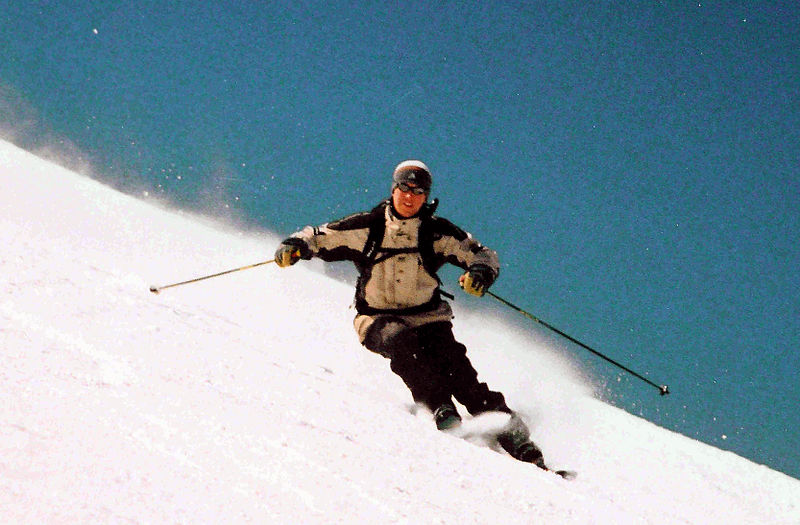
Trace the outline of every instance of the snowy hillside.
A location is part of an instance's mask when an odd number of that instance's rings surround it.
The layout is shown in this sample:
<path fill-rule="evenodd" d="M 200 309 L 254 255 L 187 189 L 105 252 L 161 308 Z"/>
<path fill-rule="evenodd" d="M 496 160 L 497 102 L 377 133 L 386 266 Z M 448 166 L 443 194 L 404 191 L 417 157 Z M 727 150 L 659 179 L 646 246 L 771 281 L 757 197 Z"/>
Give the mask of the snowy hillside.
<path fill-rule="evenodd" d="M 800 481 L 643 421 L 593 399 L 577 371 L 556 353 L 499 321 L 468 322 L 472 314 L 456 303 L 456 335 L 465 342 L 483 379 L 507 394 L 510 405 L 525 414 L 549 464 L 578 470 L 578 479 L 566 481 L 486 448 L 437 431 L 426 415 L 409 413 L 410 396 L 383 359 L 360 348 L 352 329 L 351 288 L 303 264 L 284 270 L 271 265 L 153 294 L 147 288 L 270 259 L 278 238 L 270 235 L 243 235 L 127 197 L 0 141 L 0 349 L 0 522 L 5 523 L 403 523 L 800 523 Z"/>

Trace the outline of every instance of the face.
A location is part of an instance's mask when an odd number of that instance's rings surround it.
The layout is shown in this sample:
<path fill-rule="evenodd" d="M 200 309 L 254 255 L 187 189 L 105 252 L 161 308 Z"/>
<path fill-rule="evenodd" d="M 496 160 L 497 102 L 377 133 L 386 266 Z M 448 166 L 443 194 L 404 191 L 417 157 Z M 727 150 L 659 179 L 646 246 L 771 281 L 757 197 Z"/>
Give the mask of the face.
<path fill-rule="evenodd" d="M 427 194 L 416 194 L 411 191 L 402 191 L 399 187 L 395 187 L 392 193 L 392 200 L 395 211 L 401 216 L 405 218 L 411 217 L 417 214 L 427 200 Z M 412 189 L 416 186 L 412 184 L 408 184 Z"/>

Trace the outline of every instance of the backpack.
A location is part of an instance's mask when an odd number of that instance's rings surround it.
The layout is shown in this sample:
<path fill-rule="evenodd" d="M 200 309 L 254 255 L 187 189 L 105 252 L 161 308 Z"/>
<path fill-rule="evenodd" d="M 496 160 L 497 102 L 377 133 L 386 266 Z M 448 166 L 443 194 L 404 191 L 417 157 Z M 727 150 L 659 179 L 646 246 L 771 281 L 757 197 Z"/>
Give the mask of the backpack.
<path fill-rule="evenodd" d="M 385 232 L 385 208 L 390 204 L 389 200 L 384 201 L 370 211 L 369 228 L 369 233 L 362 252 L 363 260 L 369 267 L 373 266 L 395 255 L 403 253 L 419 253 L 424 270 L 441 283 L 437 273 L 441 265 L 437 260 L 434 248 L 434 224 L 435 220 L 433 215 L 438 205 L 438 199 L 434 199 L 432 203 L 426 204 L 420 212 L 421 224 L 419 230 L 417 248 L 380 248 Z"/>

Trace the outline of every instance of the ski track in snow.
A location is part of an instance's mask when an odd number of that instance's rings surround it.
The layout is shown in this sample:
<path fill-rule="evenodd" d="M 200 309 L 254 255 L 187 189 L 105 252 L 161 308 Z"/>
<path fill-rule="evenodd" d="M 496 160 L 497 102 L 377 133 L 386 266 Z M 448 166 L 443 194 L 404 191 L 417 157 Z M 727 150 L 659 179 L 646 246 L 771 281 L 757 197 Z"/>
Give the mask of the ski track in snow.
<path fill-rule="evenodd" d="M 579 372 L 554 352 L 498 320 L 469 321 L 480 315 L 456 307 L 456 335 L 466 343 L 483 380 L 506 393 L 510 403 L 528 417 L 535 437 L 552 466 L 577 469 L 579 477 L 570 482 L 465 440 L 436 431 L 425 411 L 408 414 L 409 395 L 383 359 L 360 348 L 352 329 L 351 288 L 301 264 L 287 270 L 267 266 L 153 294 L 147 288 L 269 259 L 279 239 L 274 235 L 242 235 L 202 219 L 165 210 L 121 194 L 0 141 L 0 240 L 0 344 L 3 358 L 0 375 L 0 523 L 243 523 L 776 523 L 800 523 L 800 481 L 734 455 L 665 430 L 593 399 Z"/>

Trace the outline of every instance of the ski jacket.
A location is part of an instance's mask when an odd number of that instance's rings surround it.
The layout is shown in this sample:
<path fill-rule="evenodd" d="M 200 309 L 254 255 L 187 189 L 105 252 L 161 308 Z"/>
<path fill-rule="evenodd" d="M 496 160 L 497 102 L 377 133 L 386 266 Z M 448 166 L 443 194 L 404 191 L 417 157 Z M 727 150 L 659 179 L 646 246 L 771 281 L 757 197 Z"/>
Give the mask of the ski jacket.
<path fill-rule="evenodd" d="M 478 263 L 490 267 L 496 277 L 499 273 L 499 261 L 496 253 L 479 243 L 468 233 L 448 221 L 433 214 L 437 203 L 426 204 L 416 216 L 406 219 L 394 213 L 391 201 L 386 200 L 369 212 L 357 213 L 317 227 L 308 226 L 286 239 L 283 243 L 299 246 L 302 258 L 316 257 L 328 261 L 352 260 L 359 272 L 356 290 L 355 305 L 359 314 L 371 316 L 383 314 L 412 315 L 435 311 L 442 306 L 440 282 L 436 273 L 446 262 L 465 269 Z"/>

